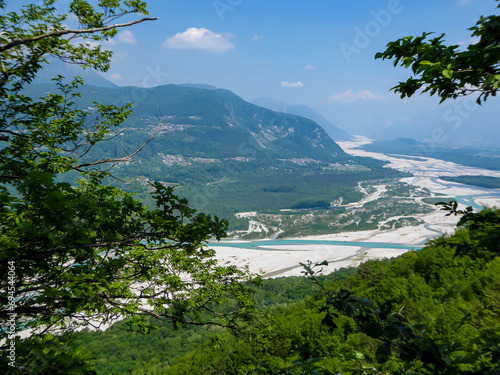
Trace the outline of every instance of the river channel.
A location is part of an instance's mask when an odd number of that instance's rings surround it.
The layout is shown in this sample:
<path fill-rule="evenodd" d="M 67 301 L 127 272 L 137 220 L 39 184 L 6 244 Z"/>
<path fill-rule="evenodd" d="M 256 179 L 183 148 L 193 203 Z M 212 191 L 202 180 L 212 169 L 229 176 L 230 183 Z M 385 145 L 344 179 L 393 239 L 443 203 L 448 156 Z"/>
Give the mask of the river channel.
<path fill-rule="evenodd" d="M 287 249 L 277 249 L 276 246 L 310 245 L 350 246 L 353 247 L 385 249 L 400 249 L 404 250 L 419 249 L 423 248 L 420 246 L 393 243 L 371 242 L 339 241 L 317 240 L 293 239 L 285 239 L 281 240 L 277 239 L 267 239 L 263 240 L 247 241 L 229 240 L 225 240 L 218 242 L 210 242 L 210 247 L 235 247 L 245 249 L 254 249 L 272 251 L 290 251 Z"/>

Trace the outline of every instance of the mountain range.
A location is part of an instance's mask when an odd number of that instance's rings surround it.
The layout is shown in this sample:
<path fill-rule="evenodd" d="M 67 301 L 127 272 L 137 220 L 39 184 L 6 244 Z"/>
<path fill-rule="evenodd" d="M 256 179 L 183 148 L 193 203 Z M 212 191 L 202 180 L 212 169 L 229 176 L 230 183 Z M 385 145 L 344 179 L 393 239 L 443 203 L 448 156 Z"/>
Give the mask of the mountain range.
<path fill-rule="evenodd" d="M 500 138 L 500 128 L 497 118 L 497 98 L 491 98 L 481 106 L 477 105 L 472 97 L 445 103 L 437 109 L 427 110 L 401 115 L 401 107 L 406 102 L 398 101 L 398 107 L 384 107 L 384 103 L 374 102 L 332 103 L 330 110 L 335 112 L 336 124 L 333 123 L 322 114 L 308 106 L 302 105 L 289 105 L 276 99 L 267 97 L 260 97 L 252 100 L 252 104 L 280 113 L 299 116 L 315 121 L 334 141 L 351 140 L 353 135 L 362 135 L 378 140 L 391 140 L 397 138 L 410 138 L 439 147 L 488 147 L 497 146 L 496 139 Z M 63 63 L 54 59 L 40 73 L 34 83 L 38 84 L 49 83 L 52 78 L 59 74 L 68 77 L 81 76 L 87 85 L 105 88 L 118 89 L 119 103 L 134 102 L 138 105 L 136 110 L 140 109 L 149 89 L 135 88 L 120 88 L 91 69 L 82 70 L 79 66 Z M 204 84 L 169 85 L 197 89 L 218 91 L 216 87 Z M 156 108 L 150 107 L 154 114 L 161 113 L 157 102 Z"/>
<path fill-rule="evenodd" d="M 441 108 L 421 113 L 403 122 L 395 123 L 390 126 L 382 127 L 367 136 L 388 140 L 402 137 L 415 139 L 425 143 L 438 147 L 452 148 L 457 147 L 482 147 L 489 149 L 493 147 L 498 148 L 498 139 L 500 139 L 500 122 L 498 118 L 498 98 L 491 98 L 481 106 L 475 104 L 475 99 L 471 97 L 444 104 Z"/>
<path fill-rule="evenodd" d="M 130 131 L 131 136 L 123 139 L 131 144 L 146 137 L 160 127 L 160 136 L 151 144 L 147 153 L 150 157 L 163 157 L 167 164 L 187 158 L 194 158 L 201 163 L 213 163 L 225 160 L 237 160 L 254 161 L 270 165 L 281 164 L 286 161 L 298 163 L 334 163 L 347 158 L 346 154 L 328 135 L 322 127 L 315 122 L 304 117 L 273 111 L 247 102 L 228 90 L 209 88 L 201 88 L 190 85 L 168 85 L 149 88 L 125 87 L 101 87 L 85 85 L 80 89 L 83 97 L 76 102 L 79 108 L 94 112 L 96 102 L 121 106 L 130 102 L 134 103 L 133 112 L 124 124 Z M 28 95 L 35 96 L 48 92 L 55 92 L 56 88 L 53 84 L 31 85 L 26 91 Z"/>
<path fill-rule="evenodd" d="M 408 176 L 407 174 L 383 167 L 385 163 L 373 159 L 356 157 L 346 154 L 318 123 L 302 116 L 270 110 L 248 102 L 228 90 L 205 86 L 187 84 L 158 86 L 151 88 L 129 87 L 102 87 L 86 85 L 80 87 L 81 97 L 75 99 L 76 108 L 96 114 L 96 103 L 123 106 L 133 102 L 133 111 L 123 124 L 124 134 L 95 146 L 82 162 L 87 162 L 124 156 L 136 150 L 155 134 L 155 138 L 134 157 L 136 163 L 121 162 L 112 169 L 112 175 L 118 178 L 114 183 L 131 190 L 148 205 L 154 204 L 148 191 L 150 181 L 157 181 L 165 185 L 175 185 L 179 195 L 187 198 L 195 209 L 230 219 L 232 230 L 248 230 L 250 218 L 239 218 L 238 212 L 278 212 L 281 216 L 281 210 L 329 209 L 333 202 L 349 203 L 361 199 L 362 193 L 356 188 L 366 181 Z M 28 86 L 23 94 L 34 98 L 58 91 L 53 82 Z M 66 182 L 73 183 L 72 175 L 63 176 Z M 258 233 L 264 237 L 272 234 L 266 230 Z M 320 227 L 329 226 L 325 221 Z M 289 224 L 293 232 L 292 220 Z"/>
<path fill-rule="evenodd" d="M 481 105 L 476 104 L 474 96 L 448 100 L 438 106 L 432 98 L 418 97 L 401 99 L 397 97 L 388 96 L 387 100 L 361 100 L 350 103 L 340 102 L 333 102 L 323 103 L 319 110 L 328 118 L 335 118 L 335 125 L 345 130 L 351 135 L 360 135 L 377 140 L 391 140 L 397 138 L 411 138 L 424 143 L 442 147 L 472 147 L 488 149 L 498 144 L 497 140 L 500 136 L 500 124 L 498 114 L 499 97 L 491 97 Z"/>

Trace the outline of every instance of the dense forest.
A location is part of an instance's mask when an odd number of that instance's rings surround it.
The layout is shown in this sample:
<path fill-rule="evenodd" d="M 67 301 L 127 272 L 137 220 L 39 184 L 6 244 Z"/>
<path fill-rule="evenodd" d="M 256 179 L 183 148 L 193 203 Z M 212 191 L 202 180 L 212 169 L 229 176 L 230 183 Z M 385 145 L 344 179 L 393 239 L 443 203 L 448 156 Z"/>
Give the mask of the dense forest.
<path fill-rule="evenodd" d="M 500 209 L 460 210 L 457 202 L 443 203 L 443 209 L 461 217 L 456 233 L 429 241 L 421 251 L 411 251 L 397 258 L 370 262 L 322 276 L 326 261 L 316 264 L 303 260 L 304 277 L 266 280 L 229 264 L 219 264 L 215 252 L 204 244 L 227 237 L 228 221 L 196 211 L 187 200 L 174 194 L 172 184 L 184 184 L 180 188 L 201 211 L 226 199 L 234 212 L 241 210 L 239 196 L 243 187 L 267 209 L 324 209 L 331 200 L 358 201 L 357 185 L 402 176 L 379 163 L 350 157 L 314 121 L 253 106 L 226 90 L 197 90 L 193 88 L 160 86 L 142 90 L 149 98 L 132 104 L 134 87 L 121 88 L 121 99 L 111 89 L 100 96 L 79 77 L 67 82 L 58 74 L 50 89 L 34 92 L 34 81 L 50 58 L 107 73 L 113 52 L 100 48 L 118 36 L 119 29 L 159 19 L 149 16 L 144 0 L 70 0 L 61 8 L 57 0 L 43 0 L 23 5 L 0 1 L 2 68 L 0 75 L 0 211 L 0 374 L 220 374 L 471 374 L 500 375 Z M 412 69 L 412 77 L 392 89 L 404 98 L 420 92 L 438 95 L 442 101 L 476 93 L 478 105 L 500 90 L 500 16 L 480 17 L 470 36 L 478 40 L 464 49 L 444 45 L 444 34 L 428 40 L 429 33 L 392 42 L 376 58 L 395 60 L 394 65 Z M 497 154 L 468 149 L 447 149 L 421 144 L 402 144 L 389 151 L 403 150 L 418 158 L 425 155 L 477 167 L 499 170 Z M 406 217 L 417 208 L 383 195 L 381 200 Z M 383 217 L 379 203 L 368 202 L 362 209 L 368 223 L 373 212 Z M 132 182 L 142 185 L 150 200 L 132 194 Z M 208 187 L 201 195 L 209 203 L 197 205 L 198 185 Z M 121 125 L 131 126 L 140 119 L 142 123 L 125 137 Z M 170 146 L 168 153 L 161 143 L 145 148 L 153 138 Z M 407 189 L 401 185 L 391 189 L 398 195 Z M 123 185 L 110 183 L 115 175 Z M 79 99 L 87 92 L 87 106 Z M 311 173 L 303 173 L 303 165 L 311 167 Z M 169 102 L 174 110 L 158 105 Z M 396 228 L 397 221 L 383 224 Z"/>
<path fill-rule="evenodd" d="M 487 188 L 496 189 L 500 188 L 500 178 L 496 177 L 488 176 L 471 176 L 466 175 L 462 176 L 445 176 L 440 178 L 447 181 L 456 182 L 469 185 L 473 185 Z"/>
<path fill-rule="evenodd" d="M 455 234 L 430 241 L 422 250 L 409 252 L 398 258 L 366 262 L 357 268 L 343 269 L 326 276 L 321 275 L 321 265 L 303 264 L 305 277 L 264 280 L 254 295 L 262 314 L 247 331 L 229 333 L 218 328 L 177 330 L 171 325 L 161 325 L 150 336 L 137 335 L 124 321 L 103 332 L 86 332 L 79 338 L 80 342 L 92 355 L 98 374 L 257 374 L 500 374 L 500 368 L 500 238 L 500 210 L 488 209 L 476 214 L 465 213 Z"/>

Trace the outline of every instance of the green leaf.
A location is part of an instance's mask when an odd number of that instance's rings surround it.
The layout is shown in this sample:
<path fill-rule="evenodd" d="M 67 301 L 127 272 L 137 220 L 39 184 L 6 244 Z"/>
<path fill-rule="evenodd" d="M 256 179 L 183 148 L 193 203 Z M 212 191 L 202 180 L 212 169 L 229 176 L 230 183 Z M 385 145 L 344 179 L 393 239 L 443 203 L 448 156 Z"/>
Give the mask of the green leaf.
<path fill-rule="evenodd" d="M 434 63 L 426 60 L 422 61 L 421 62 L 420 60 L 419 65 L 429 66 L 433 66 L 438 65 L 438 63 Z"/>
<path fill-rule="evenodd" d="M 453 70 L 448 69 L 444 69 L 442 72 L 443 76 L 445 76 L 447 78 L 452 79 L 453 74 Z"/>

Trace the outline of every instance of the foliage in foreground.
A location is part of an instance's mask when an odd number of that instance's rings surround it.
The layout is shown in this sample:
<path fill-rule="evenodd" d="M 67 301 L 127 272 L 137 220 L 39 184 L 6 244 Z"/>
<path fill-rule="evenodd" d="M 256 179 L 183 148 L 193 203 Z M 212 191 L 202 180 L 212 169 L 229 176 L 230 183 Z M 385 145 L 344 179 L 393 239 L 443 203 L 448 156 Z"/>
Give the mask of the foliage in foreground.
<path fill-rule="evenodd" d="M 171 327 L 161 328 L 152 338 L 135 336 L 122 328 L 83 336 L 87 349 L 95 354 L 101 375 L 113 370 L 121 374 L 386 374 L 500 374 L 500 210 L 488 209 L 476 214 L 464 211 L 465 216 L 454 235 L 433 240 L 421 251 L 407 253 L 396 259 L 366 262 L 356 269 L 340 270 L 325 278 L 316 274 L 322 265 L 305 264 L 305 274 L 310 279 L 286 278 L 265 281 L 256 291 L 256 301 L 267 318 L 255 322 L 250 335 L 237 337 L 216 329 L 175 333 Z M 104 351 L 99 342 L 106 342 Z"/>
<path fill-rule="evenodd" d="M 65 84 L 63 77 L 55 77 L 59 90 L 37 98 L 26 96 L 23 89 L 32 83 L 49 56 L 103 71 L 108 69 L 111 56 L 110 51 L 102 51 L 98 42 L 115 37 L 119 28 L 153 19 L 143 18 L 123 24 L 113 24 L 118 17 L 147 14 L 145 2 L 137 0 L 103 0 L 94 8 L 87 1 L 73 0 L 67 5 L 71 14 L 58 14 L 56 0 L 44 0 L 40 5 L 30 4 L 0 16 L 0 47 L 2 67 L 0 74 L 0 258 L 0 349 L 0 373 L 94 373 L 83 353 L 73 347 L 68 339 L 77 328 L 105 325 L 125 317 L 134 319 L 134 328 L 147 333 L 153 325 L 143 317 L 170 321 L 176 326 L 212 324 L 240 329 L 254 308 L 245 282 L 252 279 L 247 271 L 218 265 L 214 251 L 206 247 L 207 240 L 226 237 L 227 221 L 197 212 L 173 193 L 173 189 L 157 183 L 152 185 L 154 206 L 149 208 L 131 194 L 106 183 L 110 165 L 133 161 L 133 156 L 154 138 L 154 134 L 135 151 L 124 155 L 93 155 L 91 151 L 97 145 L 121 134 L 120 126 L 130 113 L 131 104 L 120 107 L 95 103 L 93 113 L 79 109 L 75 104 L 81 79 Z M 67 174 L 78 175 L 77 182 L 70 184 L 61 180 Z M 29 334 L 26 340 L 15 336 L 21 331 Z M 78 29 L 68 29 L 67 22 L 78 24 Z M 225 310 L 213 311 L 216 305 L 225 305 Z M 5 10 L 6 2 L 0 2 L 0 9 Z"/>
<path fill-rule="evenodd" d="M 498 374 L 500 370 L 500 256 L 500 210 L 486 210 L 478 214 L 468 213 L 459 230 L 452 236 L 435 240 L 419 252 L 410 252 L 395 260 L 367 262 L 359 267 L 353 276 L 346 280 L 321 287 L 321 291 L 313 298 L 289 308 L 277 308 L 271 311 L 272 328 L 264 326 L 247 342 L 228 338 L 218 357 L 209 359 L 208 348 L 189 354 L 185 360 L 166 374 L 213 373 L 224 364 L 238 363 L 237 371 L 229 370 L 221 373 L 317 374 Z M 312 265 L 305 265 L 307 275 L 314 280 L 316 276 Z M 196 369 L 202 362 L 205 370 L 201 373 Z"/>
<path fill-rule="evenodd" d="M 410 97 L 418 91 L 439 96 L 442 102 L 448 99 L 455 99 L 461 96 L 470 95 L 477 95 L 476 103 L 480 104 L 490 96 L 496 96 L 500 86 L 500 15 L 491 15 L 487 17 L 481 17 L 474 26 L 470 28 L 472 32 L 471 37 L 479 39 L 477 43 L 470 44 L 465 50 L 461 50 L 459 45 L 447 45 L 443 44 L 444 34 L 430 39 L 432 33 L 426 32 L 421 36 L 417 37 L 410 36 L 388 43 L 386 50 L 376 54 L 376 58 L 388 59 L 393 60 L 395 66 L 399 65 L 412 70 L 414 76 L 399 84 L 392 89 L 402 97 Z"/>

